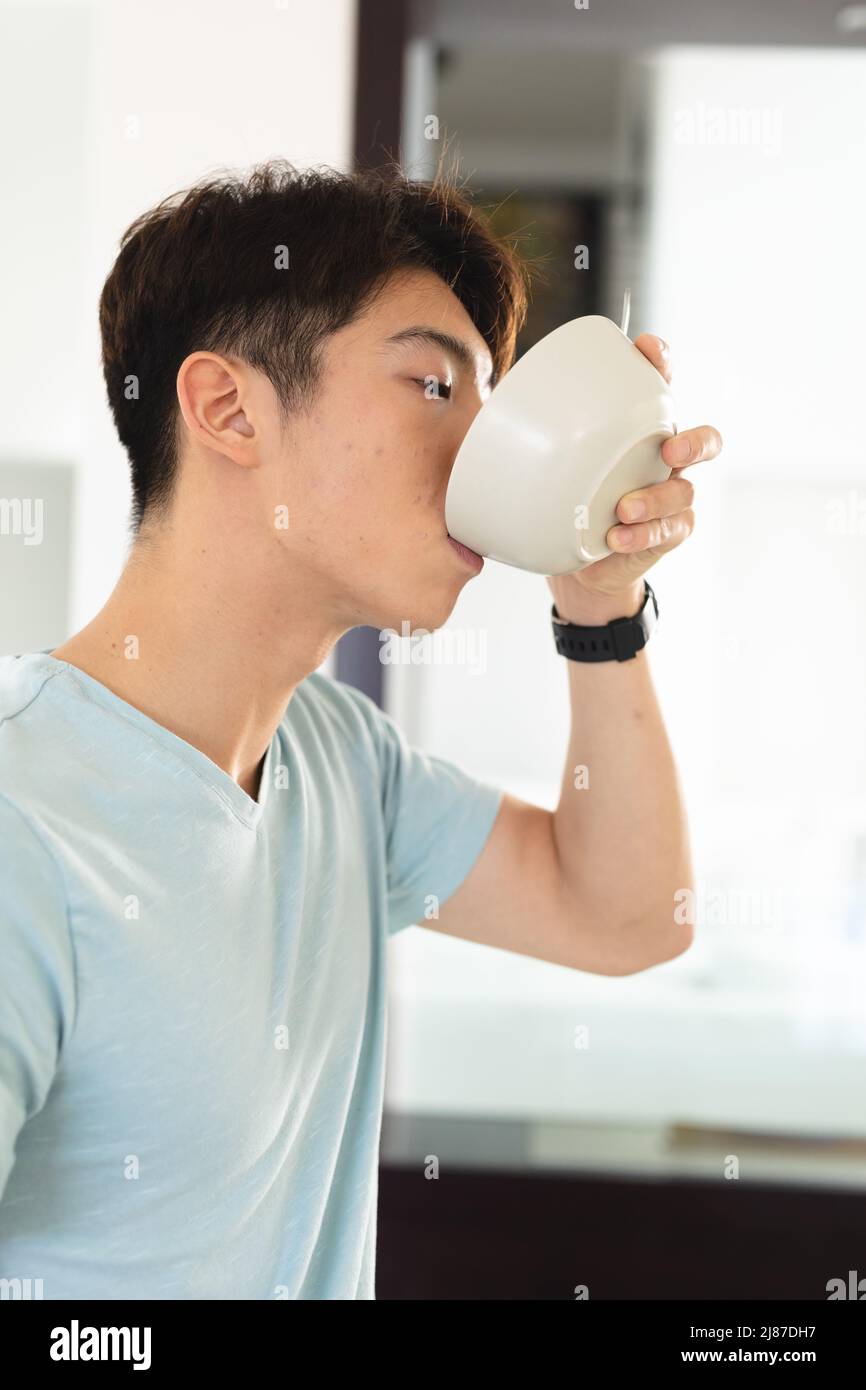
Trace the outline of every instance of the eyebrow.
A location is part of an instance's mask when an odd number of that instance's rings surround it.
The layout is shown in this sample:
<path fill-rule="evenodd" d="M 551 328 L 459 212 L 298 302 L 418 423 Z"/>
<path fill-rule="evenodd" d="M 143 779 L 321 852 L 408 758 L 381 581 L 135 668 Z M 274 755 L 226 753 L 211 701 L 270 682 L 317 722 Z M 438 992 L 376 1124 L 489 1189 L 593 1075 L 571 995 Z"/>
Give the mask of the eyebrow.
<path fill-rule="evenodd" d="M 439 347 L 451 355 L 468 371 L 475 374 L 477 364 L 475 354 L 466 342 L 450 334 L 425 325 L 415 325 L 401 330 L 387 339 L 387 343 L 400 343 L 406 341 L 422 341 Z M 495 371 L 491 370 L 482 386 L 494 385 Z"/>

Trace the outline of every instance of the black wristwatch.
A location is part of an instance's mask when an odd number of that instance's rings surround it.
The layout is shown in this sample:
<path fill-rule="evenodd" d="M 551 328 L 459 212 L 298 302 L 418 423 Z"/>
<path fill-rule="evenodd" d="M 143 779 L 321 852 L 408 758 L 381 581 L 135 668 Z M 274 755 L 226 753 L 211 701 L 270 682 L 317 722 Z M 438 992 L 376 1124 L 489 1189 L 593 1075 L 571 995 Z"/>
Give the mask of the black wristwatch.
<path fill-rule="evenodd" d="M 601 626 L 584 626 L 570 623 L 560 617 L 554 603 L 551 613 L 556 648 L 559 654 L 571 660 L 585 662 L 598 662 L 610 660 L 624 661 L 633 658 L 646 644 L 658 620 L 658 603 L 649 582 L 644 578 L 645 591 L 642 606 L 634 616 L 614 619 Z"/>

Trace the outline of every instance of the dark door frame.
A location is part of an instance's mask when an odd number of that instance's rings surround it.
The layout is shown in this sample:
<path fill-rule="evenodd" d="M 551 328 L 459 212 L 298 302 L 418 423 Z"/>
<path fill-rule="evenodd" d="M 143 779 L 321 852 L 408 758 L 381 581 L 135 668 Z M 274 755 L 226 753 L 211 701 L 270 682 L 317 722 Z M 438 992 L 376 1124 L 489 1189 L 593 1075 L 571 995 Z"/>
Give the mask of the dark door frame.
<path fill-rule="evenodd" d="M 356 43 L 353 158 L 355 168 L 376 167 L 400 156 L 403 99 L 403 66 L 409 16 L 409 0 L 358 0 Z M 379 659 L 380 646 L 378 630 L 363 625 L 347 632 L 335 647 L 336 677 L 366 692 L 381 708 L 384 702 L 384 668 Z"/>

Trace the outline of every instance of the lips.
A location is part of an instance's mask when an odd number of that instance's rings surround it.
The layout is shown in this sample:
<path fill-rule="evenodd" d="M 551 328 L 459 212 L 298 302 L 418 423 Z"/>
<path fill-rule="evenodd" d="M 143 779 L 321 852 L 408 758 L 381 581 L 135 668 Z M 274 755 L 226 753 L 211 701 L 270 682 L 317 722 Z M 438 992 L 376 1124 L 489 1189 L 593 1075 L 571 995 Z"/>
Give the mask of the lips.
<path fill-rule="evenodd" d="M 449 542 L 461 557 L 467 565 L 471 566 L 477 573 L 484 565 L 484 561 L 483 557 L 463 544 L 447 533 Z"/>

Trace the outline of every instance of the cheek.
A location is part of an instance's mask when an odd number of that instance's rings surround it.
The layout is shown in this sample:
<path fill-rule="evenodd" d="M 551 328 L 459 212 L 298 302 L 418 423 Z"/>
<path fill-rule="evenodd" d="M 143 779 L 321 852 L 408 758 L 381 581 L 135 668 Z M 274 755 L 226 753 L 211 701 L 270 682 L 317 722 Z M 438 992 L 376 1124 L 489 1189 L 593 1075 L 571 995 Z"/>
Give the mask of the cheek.
<path fill-rule="evenodd" d="M 444 532 L 444 501 L 450 469 L 441 451 L 427 443 L 407 447 L 400 453 L 399 466 L 402 471 L 401 485 L 395 492 L 395 501 L 399 499 L 399 523 L 410 545 L 415 541 L 427 538 L 434 533 Z"/>
<path fill-rule="evenodd" d="M 444 499 L 453 459 L 441 430 L 419 418 L 423 413 L 413 399 L 390 398 L 388 407 L 378 407 L 367 392 L 363 397 L 337 392 L 321 403 L 293 443 L 289 465 L 295 477 L 293 491 L 300 507 L 302 500 L 314 530 L 333 525 L 338 516 L 351 534 L 366 537 L 387 531 L 397 548 L 404 537 L 408 544 L 444 529 Z"/>

